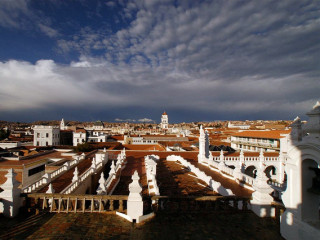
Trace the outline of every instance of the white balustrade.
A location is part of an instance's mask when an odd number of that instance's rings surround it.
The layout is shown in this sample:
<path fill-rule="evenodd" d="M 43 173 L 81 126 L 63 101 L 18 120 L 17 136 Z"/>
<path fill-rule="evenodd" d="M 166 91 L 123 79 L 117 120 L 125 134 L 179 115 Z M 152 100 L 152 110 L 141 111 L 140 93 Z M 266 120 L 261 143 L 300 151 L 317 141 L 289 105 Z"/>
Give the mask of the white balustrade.
<path fill-rule="evenodd" d="M 153 193 L 156 195 L 160 195 L 160 194 L 156 179 L 156 164 L 157 166 L 156 160 L 159 160 L 160 158 L 159 156 L 155 155 L 149 155 L 144 157 L 145 161 L 146 174 L 147 178 L 148 186 L 149 193 Z M 151 187 L 152 185 L 152 189 Z"/>
<path fill-rule="evenodd" d="M 67 162 L 59 168 L 54 171 L 50 173 L 47 173 L 40 178 L 40 179 L 33 183 L 23 188 L 22 191 L 24 193 L 30 193 L 35 190 L 39 187 L 46 184 L 50 183 L 53 180 L 58 177 L 63 173 L 67 171 L 70 167 L 75 165 L 81 162 L 81 161 L 85 159 L 85 155 L 81 155 L 81 156 L 69 162 Z"/>

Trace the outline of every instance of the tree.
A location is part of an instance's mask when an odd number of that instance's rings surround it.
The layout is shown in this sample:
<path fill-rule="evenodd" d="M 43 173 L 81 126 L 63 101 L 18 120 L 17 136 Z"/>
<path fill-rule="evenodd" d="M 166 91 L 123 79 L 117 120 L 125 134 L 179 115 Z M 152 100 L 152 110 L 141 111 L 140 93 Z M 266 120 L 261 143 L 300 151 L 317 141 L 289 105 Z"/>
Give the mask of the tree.
<path fill-rule="evenodd" d="M 91 144 L 90 144 L 86 142 L 87 143 L 79 144 L 75 147 L 74 146 L 74 151 L 77 152 L 89 152 L 95 149 L 94 148 Z"/>
<path fill-rule="evenodd" d="M 8 130 L 6 131 L 2 129 L 0 131 L 0 140 L 2 140 L 8 138 L 10 134 L 10 131 Z"/>

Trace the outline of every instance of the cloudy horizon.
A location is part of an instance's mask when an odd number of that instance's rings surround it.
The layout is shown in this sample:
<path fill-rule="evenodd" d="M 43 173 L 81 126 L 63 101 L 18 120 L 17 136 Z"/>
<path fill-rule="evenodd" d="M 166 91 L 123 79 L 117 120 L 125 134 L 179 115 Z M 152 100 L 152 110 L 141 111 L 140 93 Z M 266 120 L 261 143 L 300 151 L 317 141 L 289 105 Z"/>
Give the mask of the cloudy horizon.
<path fill-rule="evenodd" d="M 320 53 L 320 4 L 316 1 L 299 0 L 279 1 L 176 1 L 172 0 L 110 1 L 50 1 L 0 0 L 0 120 L 25 121 L 60 119 L 87 121 L 111 121 L 131 119 L 142 122 L 159 122 L 163 111 L 167 111 L 170 122 L 212 121 L 222 119 L 231 120 L 280 119 L 291 120 L 298 115 L 304 120 L 306 114 L 319 99 Z"/>

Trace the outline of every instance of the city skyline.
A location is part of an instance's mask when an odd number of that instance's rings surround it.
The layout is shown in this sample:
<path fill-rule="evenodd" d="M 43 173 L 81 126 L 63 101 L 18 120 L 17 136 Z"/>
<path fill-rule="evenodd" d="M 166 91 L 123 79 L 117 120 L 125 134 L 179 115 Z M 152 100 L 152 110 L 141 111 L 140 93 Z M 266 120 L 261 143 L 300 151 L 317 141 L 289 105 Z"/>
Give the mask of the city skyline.
<path fill-rule="evenodd" d="M 169 113 L 169 122 L 211 121 L 218 119 L 234 120 L 279 119 L 292 120 L 298 115 L 303 118 L 308 110 L 319 98 L 319 55 L 320 5 L 315 1 L 196 1 L 30 1 L 18 0 L 14 1 L 0 0 L 0 82 L 0 112 L 1 120 L 15 121 L 56 120 L 63 118 L 70 120 L 89 121 L 113 121 L 117 119 L 151 119 L 158 122 L 164 110 Z"/>

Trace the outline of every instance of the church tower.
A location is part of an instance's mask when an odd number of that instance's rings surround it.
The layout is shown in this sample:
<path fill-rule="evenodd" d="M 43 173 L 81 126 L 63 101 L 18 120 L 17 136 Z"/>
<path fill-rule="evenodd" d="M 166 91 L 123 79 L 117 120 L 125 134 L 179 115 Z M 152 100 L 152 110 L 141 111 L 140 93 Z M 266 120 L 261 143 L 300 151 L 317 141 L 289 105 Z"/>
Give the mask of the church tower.
<path fill-rule="evenodd" d="M 168 129 L 168 116 L 166 112 L 165 111 L 162 115 L 161 120 L 161 128 L 164 129 Z"/>
<path fill-rule="evenodd" d="M 63 117 L 60 123 L 60 130 L 65 130 L 65 123 Z"/>

